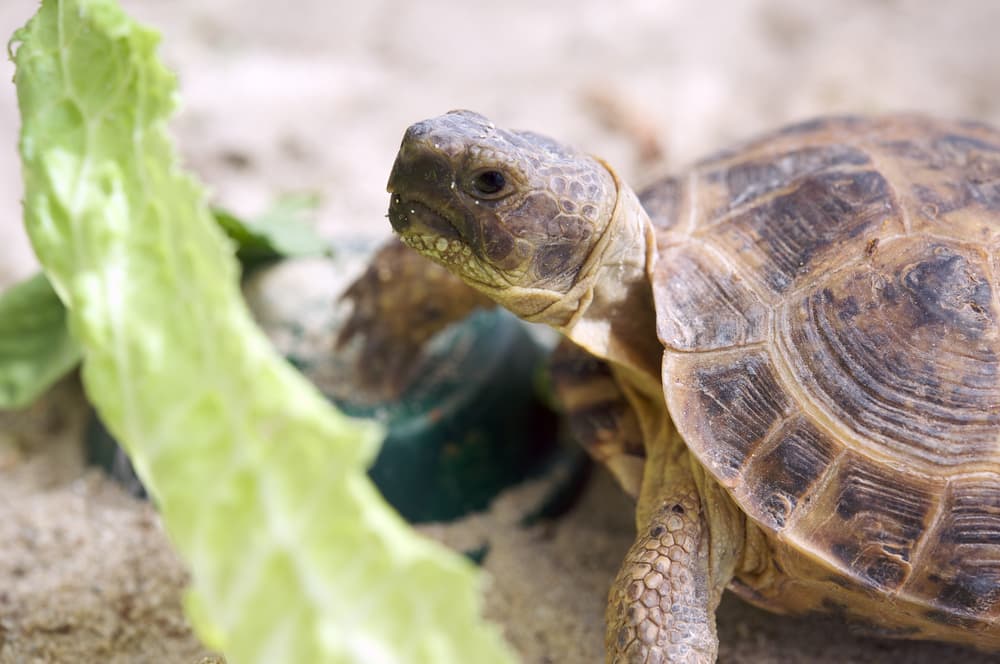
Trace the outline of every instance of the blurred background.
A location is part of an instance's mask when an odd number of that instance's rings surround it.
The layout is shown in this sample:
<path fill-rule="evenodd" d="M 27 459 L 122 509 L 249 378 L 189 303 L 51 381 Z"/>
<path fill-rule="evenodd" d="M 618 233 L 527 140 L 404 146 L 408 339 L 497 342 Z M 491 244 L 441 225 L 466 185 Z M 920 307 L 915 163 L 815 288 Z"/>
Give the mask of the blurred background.
<path fill-rule="evenodd" d="M 188 165 L 205 179 L 220 202 L 242 213 L 258 212 L 279 192 L 307 190 L 321 193 L 320 223 L 325 234 L 386 235 L 384 184 L 403 130 L 410 123 L 460 106 L 480 111 L 501 124 L 547 133 L 604 156 L 637 185 L 739 138 L 787 121 L 827 113 L 908 109 L 1000 122 L 1000 3 L 989 0 L 844 0 L 808 3 L 792 0 L 737 0 L 693 3 L 676 0 L 509 0 L 504 3 L 300 0 L 289 5 L 261 0 L 121 0 L 127 10 L 163 32 L 163 56 L 179 73 L 183 108 L 174 125 Z M 0 284 L 28 273 L 33 264 L 20 228 L 20 183 L 16 154 L 17 119 L 11 62 L 0 62 L 0 254 Z M 33 13 L 36 0 L 1 0 L 0 34 L 7 36 Z"/>
<path fill-rule="evenodd" d="M 179 76 L 182 108 L 173 125 L 186 165 L 208 183 L 215 201 L 241 214 L 258 213 L 283 192 L 315 192 L 323 198 L 318 213 L 319 230 L 334 241 L 387 237 L 385 184 L 401 135 L 409 123 L 456 108 L 469 108 L 491 116 L 498 124 L 546 133 L 606 158 L 636 187 L 721 147 L 777 125 L 821 114 L 913 110 L 1000 123 L 1000 3 L 993 0 L 825 0 L 736 0 L 698 3 L 679 0 L 508 0 L 502 3 L 419 1 L 120 0 L 128 12 L 163 32 L 162 54 Z M 48 602 L 59 625 L 72 605 L 61 593 L 39 591 L 69 577 L 120 591 L 130 605 L 154 609 L 103 609 L 105 632 L 148 644 L 145 657 L 123 655 L 105 661 L 193 661 L 200 647 L 183 625 L 178 602 L 185 574 L 154 525 L 155 513 L 91 475 L 86 484 L 65 484 L 80 473 L 79 462 L 42 482 L 33 498 L 18 484 L 0 485 L 0 542 L 45 527 L 72 552 L 52 547 L 41 565 L 34 545 L 0 551 L 0 569 L 38 570 L 0 598 L 0 664 L 6 619 L 48 625 L 28 608 Z M 516 505 L 502 501 L 456 530 L 431 533 L 460 547 L 499 532 L 485 565 L 492 579 L 485 607 L 530 664 L 600 661 L 606 590 L 633 535 L 631 506 L 606 475 L 597 474 L 578 508 L 561 520 L 524 528 Z M 720 609 L 721 663 L 987 661 L 987 657 L 944 646 L 865 640 L 833 621 L 776 619 L 728 597 Z M 0 288 L 36 269 L 20 220 L 21 184 L 16 149 L 18 123 L 11 62 L 0 62 Z M 34 12 L 37 0 L 0 0 L 0 34 L 6 38 Z M 96 607 L 80 603 L 80 631 L 59 631 L 75 648 L 80 634 L 94 632 Z M 164 655 L 172 638 L 183 656 Z M 40 644 L 52 642 L 54 632 L 41 630 Z"/>

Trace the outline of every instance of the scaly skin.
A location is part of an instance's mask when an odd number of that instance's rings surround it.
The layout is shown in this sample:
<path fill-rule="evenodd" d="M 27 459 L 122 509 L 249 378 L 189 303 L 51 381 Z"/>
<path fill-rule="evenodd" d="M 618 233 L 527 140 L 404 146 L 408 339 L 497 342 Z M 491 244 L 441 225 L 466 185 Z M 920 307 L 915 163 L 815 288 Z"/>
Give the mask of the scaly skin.
<path fill-rule="evenodd" d="M 717 639 L 714 627 L 714 606 L 710 607 L 708 580 L 708 558 L 704 555 L 707 539 L 698 494 L 689 489 L 675 494 L 666 493 L 649 526 L 642 531 L 626 555 L 623 565 L 612 586 L 609 598 L 606 646 L 609 661 L 618 664 L 661 664 L 665 662 L 704 664 L 716 661 Z"/>
<path fill-rule="evenodd" d="M 638 535 L 610 592 L 607 631 L 607 662 L 658 664 L 704 664 L 714 661 L 717 648 L 714 611 L 743 551 L 732 535 L 744 533 L 736 505 L 721 499 L 706 503 L 682 441 L 674 435 L 664 406 L 660 373 L 661 348 L 656 336 L 652 296 L 646 271 L 652 246 L 650 222 L 634 194 L 602 162 L 534 134 L 501 130 L 478 114 L 460 111 L 414 125 L 406 133 L 388 185 L 392 198 L 388 217 L 403 242 L 457 274 L 470 285 L 525 319 L 548 323 L 610 366 L 616 384 L 634 411 L 642 431 L 647 459 L 637 512 Z M 622 436 L 624 432 L 609 430 L 607 436 Z"/>

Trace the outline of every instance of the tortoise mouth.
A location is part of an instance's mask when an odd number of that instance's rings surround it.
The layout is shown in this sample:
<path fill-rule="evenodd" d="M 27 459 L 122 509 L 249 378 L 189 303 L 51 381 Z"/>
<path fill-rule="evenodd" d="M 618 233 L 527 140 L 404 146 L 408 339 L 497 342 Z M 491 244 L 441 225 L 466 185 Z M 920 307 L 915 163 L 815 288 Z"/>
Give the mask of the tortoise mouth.
<path fill-rule="evenodd" d="M 474 280 L 470 272 L 473 261 L 473 253 L 463 236 L 452 222 L 433 207 L 415 199 L 392 194 L 388 217 L 393 228 L 402 242 L 426 257 L 461 275 L 468 280 Z"/>
<path fill-rule="evenodd" d="M 463 239 L 458 229 L 448 218 L 432 207 L 414 198 L 405 198 L 398 194 L 392 194 L 388 214 L 388 218 L 394 231 L 402 236 L 411 235 L 430 235 L 437 236 L 448 242 Z"/>

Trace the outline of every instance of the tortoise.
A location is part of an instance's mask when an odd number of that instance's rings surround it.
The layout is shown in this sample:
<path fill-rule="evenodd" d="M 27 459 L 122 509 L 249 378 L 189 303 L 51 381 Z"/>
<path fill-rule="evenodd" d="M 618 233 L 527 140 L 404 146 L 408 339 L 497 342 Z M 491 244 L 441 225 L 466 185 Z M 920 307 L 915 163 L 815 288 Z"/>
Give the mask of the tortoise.
<path fill-rule="evenodd" d="M 605 642 L 608 662 L 714 662 L 718 646 L 714 613 L 726 587 L 756 605 L 780 613 L 833 612 L 896 637 L 950 641 L 1000 651 L 1000 132 L 983 124 L 910 115 L 830 117 L 793 125 L 697 162 L 685 174 L 661 178 L 635 194 L 606 162 L 535 133 L 504 130 L 473 111 L 455 111 L 408 127 L 390 176 L 389 221 L 401 240 L 521 318 L 553 326 L 565 339 L 552 357 L 553 381 L 575 435 L 636 499 L 636 537 L 609 592 Z"/>

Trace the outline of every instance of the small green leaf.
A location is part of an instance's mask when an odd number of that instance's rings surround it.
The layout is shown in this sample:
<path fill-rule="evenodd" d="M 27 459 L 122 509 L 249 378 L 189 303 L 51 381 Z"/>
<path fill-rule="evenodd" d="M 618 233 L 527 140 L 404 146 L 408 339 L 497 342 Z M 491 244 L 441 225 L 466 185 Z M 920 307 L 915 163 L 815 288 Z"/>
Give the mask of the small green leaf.
<path fill-rule="evenodd" d="M 316 232 L 310 221 L 318 205 L 318 197 L 310 194 L 296 194 L 279 197 L 269 209 L 259 216 L 244 219 L 217 207 L 213 211 L 216 221 L 231 239 L 237 243 L 237 255 L 244 267 L 249 268 L 263 262 L 282 258 L 327 255 L 331 253 L 329 243 Z"/>
<path fill-rule="evenodd" d="M 74 367 L 80 361 L 80 348 L 67 329 L 65 308 L 43 274 L 39 274 L 11 287 L 0 295 L 0 409 L 14 409 L 28 406 L 49 387 Z"/>

